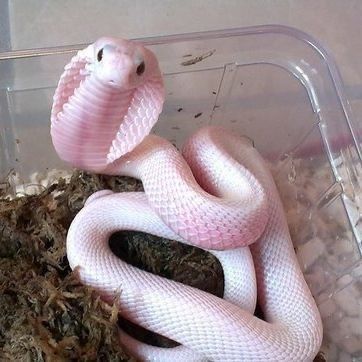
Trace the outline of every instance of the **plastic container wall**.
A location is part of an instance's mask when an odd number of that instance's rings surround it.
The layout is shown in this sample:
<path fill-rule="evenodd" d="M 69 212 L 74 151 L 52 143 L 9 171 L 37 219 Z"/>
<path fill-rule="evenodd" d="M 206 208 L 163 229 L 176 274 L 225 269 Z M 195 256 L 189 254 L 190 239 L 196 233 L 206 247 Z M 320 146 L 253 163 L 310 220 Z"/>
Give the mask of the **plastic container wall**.
<path fill-rule="evenodd" d="M 293 240 L 305 277 L 320 308 L 324 323 L 325 333 L 323 348 L 328 361 L 356 361 L 362 357 L 362 265 L 361 174 L 362 170 L 361 151 L 362 127 L 354 123 L 337 68 L 328 54 L 314 39 L 294 29 L 277 26 L 264 26 L 211 32 L 142 39 L 157 54 L 166 82 L 166 101 L 163 112 L 154 131 L 180 147 L 186 137 L 205 124 L 221 124 L 251 138 L 260 152 L 270 161 L 286 210 Z M 0 54 L 0 142 L 1 146 L 0 169 L 4 183 L 10 171 L 15 172 L 23 183 L 29 182 L 32 173 L 67 168 L 56 156 L 49 134 L 49 118 L 53 92 L 63 68 L 75 51 L 85 46 L 54 48 L 35 51 L 24 51 Z"/>

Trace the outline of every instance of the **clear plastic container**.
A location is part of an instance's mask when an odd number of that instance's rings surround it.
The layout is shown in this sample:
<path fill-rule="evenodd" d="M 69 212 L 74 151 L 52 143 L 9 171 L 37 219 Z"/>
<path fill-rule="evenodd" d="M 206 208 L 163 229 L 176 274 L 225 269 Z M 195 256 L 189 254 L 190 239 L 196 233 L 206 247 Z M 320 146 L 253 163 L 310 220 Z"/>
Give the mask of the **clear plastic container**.
<path fill-rule="evenodd" d="M 261 26 L 248 28 L 142 39 L 156 53 L 165 76 L 167 96 L 163 112 L 154 132 L 168 139 L 178 146 L 182 144 L 185 138 L 202 125 L 221 124 L 251 138 L 262 154 L 270 161 L 286 210 L 293 240 L 303 272 L 320 309 L 324 324 L 323 350 L 328 361 L 362 361 L 362 220 L 361 216 L 362 198 L 361 126 L 354 123 L 336 65 L 324 48 L 315 40 L 306 34 L 291 28 L 276 26 Z M 49 134 L 49 117 L 54 90 L 63 68 L 75 51 L 85 46 L 59 47 L 47 49 L 0 53 L 0 171 L 3 182 L 11 171 L 16 173 L 18 182 L 29 183 L 33 172 L 46 172 L 51 169 L 67 169 L 54 152 Z"/>

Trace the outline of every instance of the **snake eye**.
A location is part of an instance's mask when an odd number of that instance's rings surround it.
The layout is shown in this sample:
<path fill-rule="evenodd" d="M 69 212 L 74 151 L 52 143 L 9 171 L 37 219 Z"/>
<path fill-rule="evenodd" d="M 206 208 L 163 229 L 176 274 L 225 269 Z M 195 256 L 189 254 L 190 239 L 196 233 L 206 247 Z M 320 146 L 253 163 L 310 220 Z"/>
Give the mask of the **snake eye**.
<path fill-rule="evenodd" d="M 99 50 L 97 54 L 97 59 L 99 63 L 102 59 L 103 57 L 103 48 Z"/>
<path fill-rule="evenodd" d="M 145 64 L 143 60 L 138 66 L 136 70 L 137 75 L 139 75 L 139 76 L 143 74 L 145 70 Z"/>

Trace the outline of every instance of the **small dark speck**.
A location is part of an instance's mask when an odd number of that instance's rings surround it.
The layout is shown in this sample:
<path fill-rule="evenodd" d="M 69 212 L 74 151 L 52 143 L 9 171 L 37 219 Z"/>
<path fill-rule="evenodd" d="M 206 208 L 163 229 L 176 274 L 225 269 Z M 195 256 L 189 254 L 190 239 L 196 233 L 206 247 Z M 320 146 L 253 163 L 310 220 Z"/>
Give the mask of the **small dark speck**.
<path fill-rule="evenodd" d="M 190 57 L 193 55 L 191 54 L 187 54 L 183 55 L 183 58 Z"/>
<path fill-rule="evenodd" d="M 173 92 L 169 92 L 168 95 L 173 95 Z"/>
<path fill-rule="evenodd" d="M 17 158 L 14 160 L 17 162 L 19 162 L 19 159 Z"/>
<path fill-rule="evenodd" d="M 313 361 L 316 362 L 326 362 L 326 359 L 323 353 L 323 352 L 320 351 L 314 359 Z"/>
<path fill-rule="evenodd" d="M 180 112 L 184 109 L 181 107 L 176 110 L 179 112 Z"/>
<path fill-rule="evenodd" d="M 212 94 L 216 95 L 217 94 L 216 91 L 212 91 Z"/>
<path fill-rule="evenodd" d="M 245 84 L 242 82 L 239 84 L 242 86 Z"/>
<path fill-rule="evenodd" d="M 229 121 L 232 123 L 236 123 L 238 121 L 234 119 Z"/>
<path fill-rule="evenodd" d="M 178 126 L 172 126 L 171 128 L 175 130 L 180 130 L 180 127 Z"/>
<path fill-rule="evenodd" d="M 20 144 L 20 139 L 16 138 L 18 139 L 15 139 L 16 144 Z"/>
<path fill-rule="evenodd" d="M 201 116 L 202 114 L 202 112 L 195 114 L 194 118 L 197 118 Z"/>
<path fill-rule="evenodd" d="M 211 56 L 215 53 L 216 50 L 214 49 L 210 51 L 190 59 L 181 63 L 181 65 L 186 66 L 192 65 L 202 61 L 207 58 Z"/>

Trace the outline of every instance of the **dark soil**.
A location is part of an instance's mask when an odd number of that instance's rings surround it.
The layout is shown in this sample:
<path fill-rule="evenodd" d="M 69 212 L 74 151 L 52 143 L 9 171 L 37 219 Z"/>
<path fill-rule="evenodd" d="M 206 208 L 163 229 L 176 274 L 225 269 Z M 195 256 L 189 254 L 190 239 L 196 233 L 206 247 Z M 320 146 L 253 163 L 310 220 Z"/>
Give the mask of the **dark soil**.
<path fill-rule="evenodd" d="M 136 327 L 118 316 L 118 306 L 122 301 L 114 301 L 113 305 L 105 304 L 94 290 L 80 284 L 69 267 L 66 255 L 65 242 L 68 228 L 73 218 L 83 206 L 87 196 L 100 189 L 111 189 L 118 192 L 143 190 L 141 183 L 133 179 L 122 177 L 107 177 L 75 171 L 69 184 L 62 180 L 43 191 L 40 195 L 23 197 L 10 200 L 4 198 L 0 199 L 0 360 L 35 361 L 126 361 L 132 360 L 122 349 L 118 341 L 118 325 L 122 326 L 129 332 L 141 339 L 155 345 L 170 346 L 176 344 L 162 337 Z M 130 263 L 153 273 L 188 284 L 220 296 L 223 292 L 223 276 L 219 262 L 210 254 L 199 249 L 146 234 L 135 232 L 121 232 L 111 236 L 110 245 L 114 253 Z"/>

